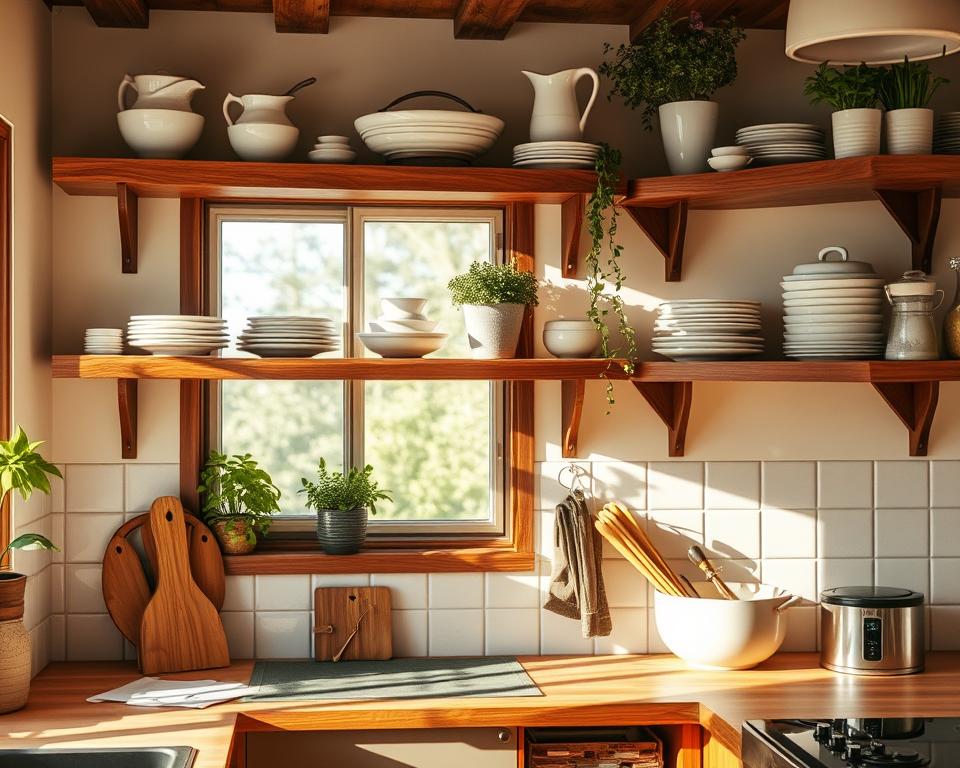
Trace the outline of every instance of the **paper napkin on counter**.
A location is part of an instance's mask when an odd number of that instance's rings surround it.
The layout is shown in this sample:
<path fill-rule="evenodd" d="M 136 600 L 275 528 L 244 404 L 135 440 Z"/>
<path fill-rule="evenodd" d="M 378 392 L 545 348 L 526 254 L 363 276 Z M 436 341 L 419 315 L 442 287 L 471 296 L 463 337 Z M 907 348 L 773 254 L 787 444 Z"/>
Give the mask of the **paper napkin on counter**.
<path fill-rule="evenodd" d="M 89 698 L 87 702 L 117 702 L 135 706 L 152 707 L 175 707 L 202 708 L 248 695 L 254 691 L 244 683 L 221 682 L 213 680 L 199 680 L 189 681 L 167 680 L 151 677 L 144 677 L 130 683 Z"/>

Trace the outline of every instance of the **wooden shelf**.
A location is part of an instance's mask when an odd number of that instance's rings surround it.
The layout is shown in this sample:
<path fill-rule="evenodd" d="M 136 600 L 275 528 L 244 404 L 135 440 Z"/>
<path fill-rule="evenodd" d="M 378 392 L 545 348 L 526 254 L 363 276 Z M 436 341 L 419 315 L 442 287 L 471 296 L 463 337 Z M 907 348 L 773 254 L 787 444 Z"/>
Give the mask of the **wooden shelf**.
<path fill-rule="evenodd" d="M 930 272 L 933 245 L 942 197 L 960 197 L 960 156 L 872 156 L 783 165 L 725 173 L 712 173 L 630 180 L 622 205 L 663 254 L 667 263 L 667 281 L 679 280 L 681 276 L 686 211 L 702 209 L 717 210 L 794 206 L 875 200 L 879 199 L 911 240 L 913 267 Z"/>

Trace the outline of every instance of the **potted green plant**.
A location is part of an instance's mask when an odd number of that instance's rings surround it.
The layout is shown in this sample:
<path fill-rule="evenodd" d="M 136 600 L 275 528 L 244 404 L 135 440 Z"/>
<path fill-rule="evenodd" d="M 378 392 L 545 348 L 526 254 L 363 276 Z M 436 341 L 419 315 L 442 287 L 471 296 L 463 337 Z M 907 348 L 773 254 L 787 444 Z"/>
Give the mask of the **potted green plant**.
<path fill-rule="evenodd" d="M 357 554 L 366 537 L 368 514 L 376 515 L 376 503 L 380 501 L 392 501 L 388 491 L 381 490 L 372 478 L 373 466 L 367 465 L 361 469 L 352 466 L 346 474 L 329 470 L 325 461 L 322 457 L 318 463 L 317 482 L 312 482 L 302 477 L 302 487 L 299 492 L 306 495 L 308 508 L 316 511 L 318 518 L 317 537 L 325 553 L 331 555 Z"/>
<path fill-rule="evenodd" d="M 604 50 L 605 57 L 613 50 L 613 56 L 600 65 L 599 72 L 611 81 L 610 97 L 618 94 L 629 108 L 641 108 L 643 124 L 647 130 L 652 129 L 654 115 L 659 114 L 662 139 L 670 172 L 676 175 L 708 171 L 707 160 L 714 145 L 719 106 L 709 98 L 720 88 L 733 82 L 737 76 L 736 48 L 745 35 L 732 18 L 721 21 L 711 28 L 706 27 L 699 13 L 692 11 L 688 16 L 677 18 L 675 7 L 671 2 L 633 43 L 621 45 L 615 49 L 608 43 Z"/>
<path fill-rule="evenodd" d="M 886 111 L 885 118 L 887 152 L 891 154 L 928 154 L 932 153 L 934 112 L 927 107 L 933 95 L 941 85 L 948 83 L 947 79 L 933 74 L 927 62 L 911 62 L 905 55 L 903 63 L 894 64 L 880 76 L 879 98 Z"/>
<path fill-rule="evenodd" d="M 805 93 L 813 104 L 825 103 L 833 107 L 832 122 L 835 158 L 841 158 L 880 154 L 881 112 L 877 107 L 882 69 L 864 64 L 840 69 L 831 67 L 825 62 L 806 80 Z"/>
<path fill-rule="evenodd" d="M 10 570 L 0 570 L 0 677 L 0 714 L 20 709 L 26 704 L 29 692 L 31 669 L 31 640 L 23 624 L 25 587 L 27 576 Z M 25 501 L 35 490 L 50 494 L 49 476 L 63 477 L 57 467 L 47 462 L 37 450 L 43 442 L 31 442 L 19 426 L 10 441 L 0 441 L 0 505 L 12 490 L 16 490 Z M 26 533 L 14 539 L 0 551 L 1 564 L 12 550 L 28 549 L 57 550 L 56 546 L 41 534 Z"/>
<path fill-rule="evenodd" d="M 255 549 L 259 535 L 266 534 L 272 522 L 272 516 L 280 511 L 278 502 L 281 494 L 268 473 L 260 467 L 250 454 L 228 456 L 212 450 L 201 474 L 198 492 L 204 494 L 203 517 L 215 533 L 225 553 L 230 554 L 248 554 Z"/>
<path fill-rule="evenodd" d="M 463 308 L 466 329 L 473 357 L 478 359 L 514 358 L 526 307 L 538 305 L 538 282 L 533 274 L 519 270 L 514 263 L 498 265 L 487 262 L 473 262 L 466 273 L 455 276 L 448 284 L 454 305 Z"/>

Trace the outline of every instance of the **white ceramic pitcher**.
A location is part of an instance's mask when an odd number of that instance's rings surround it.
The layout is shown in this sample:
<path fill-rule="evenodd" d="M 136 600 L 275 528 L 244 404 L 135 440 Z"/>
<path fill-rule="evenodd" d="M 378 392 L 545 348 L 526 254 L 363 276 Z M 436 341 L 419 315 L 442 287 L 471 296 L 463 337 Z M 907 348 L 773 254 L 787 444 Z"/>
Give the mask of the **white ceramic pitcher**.
<path fill-rule="evenodd" d="M 228 126 L 227 131 L 230 144 L 241 159 L 249 161 L 271 162 L 284 159 L 294 150 L 300 132 L 288 118 L 285 110 L 288 103 L 295 98 L 291 95 L 280 95 L 250 94 L 238 97 L 229 92 L 223 103 L 223 114 Z M 242 105 L 243 111 L 234 122 L 228 109 L 234 103 Z"/>
<path fill-rule="evenodd" d="M 567 70 L 547 75 L 526 71 L 521 71 L 532 83 L 535 93 L 535 98 L 530 127 L 530 138 L 531 142 L 550 141 L 581 141 L 585 124 L 596 99 L 599 89 L 599 79 L 596 72 L 588 68 L 580 68 Z M 589 77 L 593 82 L 593 90 L 586 107 L 581 115 L 578 106 L 576 92 L 576 84 L 583 77 Z"/>
<path fill-rule="evenodd" d="M 131 109 L 161 109 L 185 112 L 191 112 L 191 97 L 197 91 L 206 88 L 200 82 L 184 77 L 160 74 L 153 74 L 132 76 L 125 74 L 118 88 L 118 108 L 120 112 L 126 111 L 125 96 L 127 88 L 131 88 L 137 93 L 137 98 Z"/>
<path fill-rule="evenodd" d="M 253 123 L 291 126 L 292 124 L 285 111 L 287 105 L 295 97 L 284 95 L 279 96 L 259 94 L 251 94 L 238 97 L 229 92 L 223 103 L 223 114 L 228 125 Z M 236 121 L 232 119 L 229 113 L 229 106 L 233 103 L 240 104 L 244 109 Z"/>

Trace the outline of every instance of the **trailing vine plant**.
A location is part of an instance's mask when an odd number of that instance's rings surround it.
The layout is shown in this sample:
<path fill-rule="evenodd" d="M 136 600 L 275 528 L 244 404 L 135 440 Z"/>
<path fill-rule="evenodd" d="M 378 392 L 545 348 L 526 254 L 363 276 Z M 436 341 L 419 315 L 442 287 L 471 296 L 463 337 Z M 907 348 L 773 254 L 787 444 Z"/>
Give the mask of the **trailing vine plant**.
<path fill-rule="evenodd" d="M 601 355 L 610 361 L 624 356 L 627 360 L 622 364 L 624 372 L 629 375 L 633 373 L 637 350 L 634 330 L 627 319 L 622 298 L 619 294 L 624 282 L 624 276 L 620 264 L 622 246 L 617 242 L 618 212 L 614 204 L 622 153 L 603 142 L 596 160 L 597 186 L 589 199 L 586 212 L 591 238 L 591 248 L 585 259 L 588 269 L 587 282 L 590 300 L 587 316 L 593 323 L 600 337 Z M 625 350 L 612 346 L 611 334 L 608 319 L 611 309 L 615 316 L 619 334 L 626 346 Z M 608 379 L 606 393 L 608 404 L 614 405 L 613 382 Z M 613 293 L 607 293 L 608 286 L 613 288 Z"/>

